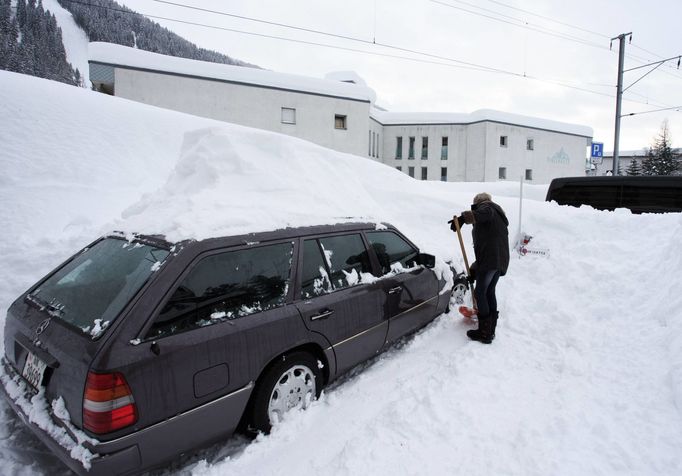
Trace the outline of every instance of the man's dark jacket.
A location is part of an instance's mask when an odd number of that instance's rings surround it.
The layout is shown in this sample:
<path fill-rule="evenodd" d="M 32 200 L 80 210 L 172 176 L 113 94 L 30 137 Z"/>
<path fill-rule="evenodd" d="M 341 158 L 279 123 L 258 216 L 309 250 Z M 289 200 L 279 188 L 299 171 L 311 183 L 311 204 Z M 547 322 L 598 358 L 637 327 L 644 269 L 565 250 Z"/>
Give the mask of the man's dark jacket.
<path fill-rule="evenodd" d="M 472 234 L 476 261 L 476 271 L 480 277 L 485 271 L 498 270 L 503 277 L 506 273 L 509 263 L 508 220 L 502 208 L 492 201 L 484 201 L 471 206 L 474 216 L 474 221 Z"/>

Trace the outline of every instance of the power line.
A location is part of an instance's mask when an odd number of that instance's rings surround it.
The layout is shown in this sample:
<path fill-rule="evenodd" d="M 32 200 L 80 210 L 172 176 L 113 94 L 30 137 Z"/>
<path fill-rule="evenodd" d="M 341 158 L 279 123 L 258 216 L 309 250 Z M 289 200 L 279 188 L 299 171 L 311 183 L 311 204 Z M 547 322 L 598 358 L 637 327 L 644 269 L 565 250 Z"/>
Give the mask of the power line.
<path fill-rule="evenodd" d="M 540 26 L 531 24 L 523 20 L 480 7 L 469 3 L 458 0 L 450 0 L 459 3 L 498 15 L 513 19 L 516 23 L 496 17 L 464 8 L 437 0 L 429 0 L 433 3 L 439 4 L 447 7 L 507 24 L 532 31 L 581 44 L 601 49 L 608 50 L 605 46 L 575 37 Z"/>
<path fill-rule="evenodd" d="M 605 39 L 609 39 L 609 36 L 605 35 L 601 33 L 580 27 L 561 21 L 530 11 L 526 10 L 495 0 L 487 0 L 496 4 L 518 11 L 546 20 L 565 26 L 587 33 L 595 35 Z"/>
<path fill-rule="evenodd" d="M 464 61 L 382 43 L 370 42 L 366 40 L 309 29 L 301 28 L 283 24 L 277 26 L 288 27 L 307 31 L 365 43 L 373 45 L 452 62 L 448 63 L 411 57 L 344 47 L 335 45 L 252 32 L 161 16 L 148 14 L 143 14 L 145 17 L 194 26 L 277 40 L 341 50 L 376 56 L 405 60 L 415 62 L 500 74 L 532 80 L 584 92 L 611 98 L 616 96 L 585 88 L 565 84 L 559 80 L 551 80 L 477 64 Z M 132 15 L 140 14 L 131 10 L 117 8 L 75 0 L 64 0 L 72 3 Z M 174 4 L 187 8 L 206 11 L 206 9 L 178 4 Z M 646 104 L 652 104 L 634 100 L 626 99 L 631 102 Z M 212 13 L 221 14 L 225 12 L 209 11 Z M 171 3 L 165 1 L 155 0 L 161 3 Z M 263 21 L 269 24 L 276 24 L 273 22 Z"/>
<path fill-rule="evenodd" d="M 608 40 L 610 37 L 602 33 L 597 32 L 565 22 L 543 15 L 507 4 L 497 0 L 487 0 L 493 3 L 514 10 L 521 12 L 552 22 L 571 28 L 600 37 Z M 650 54 L 658 58 L 662 58 L 662 56 L 635 44 L 631 43 L 632 46 L 640 50 Z M 629 53 L 625 56 L 645 64 L 648 60 L 639 56 Z M 670 71 L 660 70 L 660 72 L 682 80 L 682 76 L 675 74 Z M 665 65 L 669 69 L 673 69 L 673 66 Z"/>

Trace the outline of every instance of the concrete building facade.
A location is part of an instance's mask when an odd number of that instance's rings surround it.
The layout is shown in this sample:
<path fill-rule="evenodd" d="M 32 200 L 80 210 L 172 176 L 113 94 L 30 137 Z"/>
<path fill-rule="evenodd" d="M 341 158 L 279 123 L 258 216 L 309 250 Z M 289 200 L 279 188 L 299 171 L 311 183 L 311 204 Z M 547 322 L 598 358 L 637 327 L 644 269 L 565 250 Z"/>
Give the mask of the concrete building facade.
<path fill-rule="evenodd" d="M 330 75 L 327 79 L 317 79 L 257 69 L 203 62 L 171 57 L 106 43 L 90 43 L 90 79 L 98 90 L 131 100 L 200 116 L 291 135 L 340 151 L 367 157 L 399 169 L 417 179 L 452 181 L 480 181 L 517 180 L 521 177 L 532 183 L 547 183 L 556 177 L 585 175 L 586 152 L 591 142 L 592 130 L 588 127 L 487 110 L 466 114 L 434 113 L 393 113 L 375 106 L 376 94 L 352 73 Z"/>

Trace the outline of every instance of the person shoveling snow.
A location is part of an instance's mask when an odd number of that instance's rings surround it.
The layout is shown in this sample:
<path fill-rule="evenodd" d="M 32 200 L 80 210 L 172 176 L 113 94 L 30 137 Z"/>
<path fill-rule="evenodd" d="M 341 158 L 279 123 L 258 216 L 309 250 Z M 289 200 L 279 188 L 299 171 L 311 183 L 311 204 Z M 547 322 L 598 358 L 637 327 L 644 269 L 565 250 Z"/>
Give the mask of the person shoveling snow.
<path fill-rule="evenodd" d="M 476 260 L 469 271 L 470 277 L 475 279 L 474 301 L 477 305 L 477 309 L 473 312 L 465 310 L 460 311 L 465 315 L 478 314 L 478 329 L 467 331 L 467 336 L 471 339 L 487 344 L 491 343 L 494 338 L 497 321 L 499 316 L 495 291 L 499 277 L 505 275 L 509 264 L 508 220 L 502 208 L 493 202 L 489 193 L 479 193 L 474 198 L 471 210 L 463 211 L 459 217 L 453 217 L 451 229 L 458 232 L 463 223 L 473 225 L 472 233 L 475 256 Z"/>

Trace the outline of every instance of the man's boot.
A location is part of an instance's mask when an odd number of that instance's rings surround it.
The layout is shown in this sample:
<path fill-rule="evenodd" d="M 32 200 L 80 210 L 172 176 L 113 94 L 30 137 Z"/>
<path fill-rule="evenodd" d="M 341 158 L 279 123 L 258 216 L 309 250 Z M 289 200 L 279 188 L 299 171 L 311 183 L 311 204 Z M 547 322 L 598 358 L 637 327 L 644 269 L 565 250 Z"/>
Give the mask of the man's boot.
<path fill-rule="evenodd" d="M 491 330 L 491 340 L 494 340 L 495 336 L 495 332 L 499 315 L 499 311 L 495 311 L 491 316 L 492 317 Z"/>
<path fill-rule="evenodd" d="M 482 316 L 478 315 L 478 329 L 472 330 L 467 331 L 467 336 L 471 339 L 485 344 L 489 344 L 493 341 L 491 335 L 493 316 Z"/>

